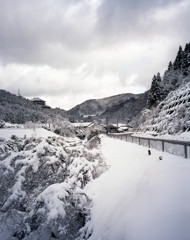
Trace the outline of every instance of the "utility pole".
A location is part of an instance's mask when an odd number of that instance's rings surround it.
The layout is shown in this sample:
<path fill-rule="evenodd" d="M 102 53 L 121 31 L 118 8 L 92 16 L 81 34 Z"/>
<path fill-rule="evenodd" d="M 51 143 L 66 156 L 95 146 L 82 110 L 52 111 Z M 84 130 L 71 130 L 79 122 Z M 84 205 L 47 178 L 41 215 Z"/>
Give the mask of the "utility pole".
<path fill-rule="evenodd" d="M 20 89 L 18 89 L 18 96 L 22 96 L 20 94 Z"/>
<path fill-rule="evenodd" d="M 109 122 L 108 121 L 108 115 L 106 118 L 106 126 L 108 127 Z"/>
<path fill-rule="evenodd" d="M 106 133 L 108 134 L 109 133 L 108 126 L 109 122 L 108 124 L 108 115 L 106 118 Z"/>

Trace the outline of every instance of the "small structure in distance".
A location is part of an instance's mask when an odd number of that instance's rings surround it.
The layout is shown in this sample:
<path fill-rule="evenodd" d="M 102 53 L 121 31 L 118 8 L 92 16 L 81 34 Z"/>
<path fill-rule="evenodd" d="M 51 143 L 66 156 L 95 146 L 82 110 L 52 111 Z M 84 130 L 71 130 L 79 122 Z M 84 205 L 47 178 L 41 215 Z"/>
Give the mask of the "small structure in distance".
<path fill-rule="evenodd" d="M 39 98 L 34 98 L 30 100 L 32 102 L 37 105 L 42 106 L 40 107 L 44 108 L 50 109 L 50 107 L 46 105 L 45 101 Z"/>

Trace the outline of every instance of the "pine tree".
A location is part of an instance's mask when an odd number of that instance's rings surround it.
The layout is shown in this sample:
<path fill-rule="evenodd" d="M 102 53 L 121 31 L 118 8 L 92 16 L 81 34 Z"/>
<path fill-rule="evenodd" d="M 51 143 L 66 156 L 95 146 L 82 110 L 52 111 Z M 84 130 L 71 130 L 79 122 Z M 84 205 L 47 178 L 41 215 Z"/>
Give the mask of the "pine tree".
<path fill-rule="evenodd" d="M 157 81 L 157 82 L 161 82 L 161 77 L 159 72 L 158 72 L 156 77 Z"/>
<path fill-rule="evenodd" d="M 171 70 L 173 66 L 171 60 L 168 65 L 168 71 L 170 71 Z"/>
<path fill-rule="evenodd" d="M 181 46 L 180 46 L 175 60 L 173 64 L 174 68 L 174 70 L 181 70 L 182 65 L 183 61 L 183 51 Z"/>
<path fill-rule="evenodd" d="M 153 77 L 151 86 L 148 96 L 147 104 L 150 109 L 152 106 L 156 106 L 159 102 L 161 99 L 162 94 L 161 79 L 160 73 L 156 73 L 158 74 L 153 76 Z"/>
<path fill-rule="evenodd" d="M 189 44 L 187 43 L 184 50 L 183 59 L 183 73 L 186 77 L 189 73 L 190 75 L 190 42 Z"/>

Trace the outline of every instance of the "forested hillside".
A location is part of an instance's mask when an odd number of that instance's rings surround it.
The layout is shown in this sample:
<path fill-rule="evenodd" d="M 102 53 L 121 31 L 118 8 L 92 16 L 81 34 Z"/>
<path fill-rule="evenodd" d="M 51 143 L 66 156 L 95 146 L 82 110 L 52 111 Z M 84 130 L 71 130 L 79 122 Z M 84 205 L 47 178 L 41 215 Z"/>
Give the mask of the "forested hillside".
<path fill-rule="evenodd" d="M 168 65 L 168 69 L 165 72 L 163 78 L 161 78 L 160 73 L 156 73 L 158 74 L 153 76 L 152 84 L 149 92 L 148 97 L 147 105 L 149 108 L 154 107 L 158 105 L 160 101 L 164 100 L 169 93 L 189 81 L 190 81 L 190 43 L 187 43 L 184 49 L 184 51 L 180 45 L 176 58 L 172 64 L 171 60 Z"/>
<path fill-rule="evenodd" d="M 7 122 L 14 123 L 24 123 L 29 121 L 36 122 L 40 121 L 41 122 L 47 122 L 48 119 L 52 120 L 52 121 L 56 119 L 63 119 L 67 117 L 67 115 L 65 111 L 60 109 L 44 109 L 28 100 L 20 96 L 17 96 L 8 92 L 4 90 L 0 90 L 0 120 L 3 120 Z"/>
<path fill-rule="evenodd" d="M 140 124 L 139 129 L 141 131 L 146 131 L 159 134 L 172 134 L 190 131 L 190 43 L 187 43 L 183 51 L 181 45 L 174 62 L 170 62 L 167 70 L 164 75 L 162 80 L 159 73 L 153 77 L 152 85 L 148 95 L 147 107 L 149 108 L 142 111 L 140 120 L 139 121 Z"/>

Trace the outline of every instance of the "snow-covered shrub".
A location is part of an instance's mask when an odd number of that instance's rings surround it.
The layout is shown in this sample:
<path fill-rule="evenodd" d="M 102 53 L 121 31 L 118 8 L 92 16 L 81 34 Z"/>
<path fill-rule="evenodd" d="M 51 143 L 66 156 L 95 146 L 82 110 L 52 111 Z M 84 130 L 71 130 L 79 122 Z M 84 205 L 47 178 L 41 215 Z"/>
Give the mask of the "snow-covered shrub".
<path fill-rule="evenodd" d="M 90 131 L 90 132 L 87 138 L 89 140 L 93 138 L 94 137 L 99 135 L 99 131 L 97 130 L 94 130 Z"/>
<path fill-rule="evenodd" d="M 58 134 L 62 136 L 69 137 L 74 137 L 75 135 L 74 127 L 73 126 L 70 122 L 65 120 L 66 121 L 57 121 L 57 122 L 53 124 L 53 131 Z"/>
<path fill-rule="evenodd" d="M 7 141 L 3 139 L 0 143 L 0 232 L 3 230 L 8 232 L 13 236 L 18 239 L 32 240 L 33 239 L 45 239 L 49 240 L 53 237 L 59 239 L 74 240 L 79 234 L 79 230 L 88 222 L 89 208 L 91 202 L 89 197 L 85 194 L 84 189 L 87 183 L 100 174 L 106 169 L 104 161 L 98 148 L 101 144 L 91 150 L 84 142 L 76 138 L 49 137 L 47 138 L 19 138 L 15 137 Z"/>
<path fill-rule="evenodd" d="M 101 142 L 101 140 L 99 136 L 98 135 L 99 133 L 95 135 L 89 139 L 88 138 L 87 147 L 89 149 L 98 148 L 100 146 Z"/>
<path fill-rule="evenodd" d="M 29 121 L 25 123 L 24 126 L 26 128 L 33 129 L 34 131 L 37 127 L 41 127 L 40 126 L 39 122 L 38 124 L 31 122 L 33 121 Z"/>

